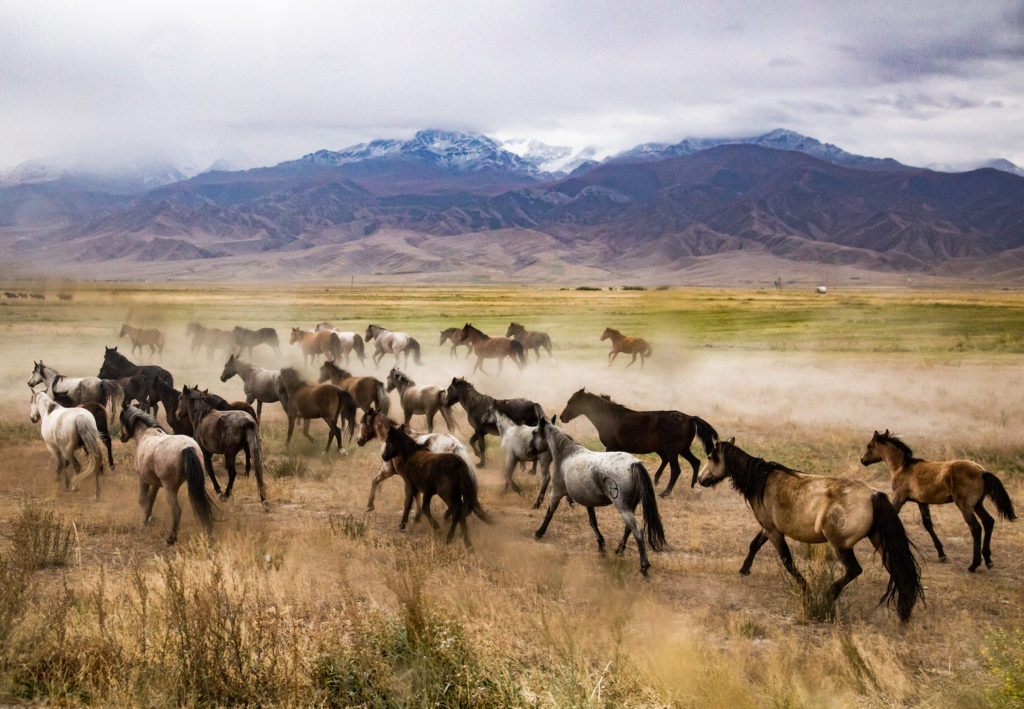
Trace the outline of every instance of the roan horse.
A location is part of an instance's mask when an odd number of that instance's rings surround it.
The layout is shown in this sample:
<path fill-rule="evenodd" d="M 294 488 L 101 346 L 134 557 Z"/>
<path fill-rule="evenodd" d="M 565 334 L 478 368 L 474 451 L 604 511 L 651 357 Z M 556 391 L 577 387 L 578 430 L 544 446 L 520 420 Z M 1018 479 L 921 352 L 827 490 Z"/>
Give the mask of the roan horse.
<path fill-rule="evenodd" d="M 451 404 L 447 401 L 446 390 L 434 385 L 416 385 L 414 381 L 405 374 L 396 368 L 392 368 L 387 379 L 387 391 L 398 390 L 404 417 L 404 425 L 408 426 L 413 415 L 423 414 L 426 419 L 428 432 L 433 432 L 433 421 L 435 413 L 439 411 L 450 433 L 457 427 L 451 416 Z"/>
<path fill-rule="evenodd" d="M 32 390 L 29 417 L 33 423 L 41 422 L 41 436 L 47 448 L 57 461 L 56 474 L 58 480 L 63 478 L 65 489 L 78 490 L 80 481 L 95 476 L 95 497 L 99 501 L 100 493 L 99 477 L 103 468 L 103 458 L 100 435 L 92 413 L 86 409 L 77 407 L 66 408 L 53 401 L 44 390 Z M 82 473 L 81 466 L 73 454 L 79 448 L 85 450 L 88 461 L 86 470 Z M 76 475 L 73 481 L 68 471 L 69 466 L 75 470 Z"/>
<path fill-rule="evenodd" d="M 197 442 L 188 436 L 167 434 L 159 425 L 155 418 L 133 406 L 127 406 L 121 413 L 121 441 L 126 442 L 133 437 L 136 442 L 136 467 L 140 481 L 139 503 L 142 509 L 144 526 L 150 521 L 156 495 L 161 488 L 165 488 L 172 515 L 171 531 L 165 542 L 172 544 L 176 541 L 181 513 L 178 497 L 178 491 L 182 483 L 187 483 L 188 494 L 194 514 L 209 535 L 212 530 L 212 503 L 205 487 L 205 476 L 201 458 L 202 452 Z"/>
<path fill-rule="evenodd" d="M 444 344 L 447 341 L 451 343 L 450 353 L 450 357 L 456 358 L 458 346 L 464 346 L 467 348 L 466 357 L 473 352 L 473 344 L 466 339 L 464 329 L 460 328 L 450 327 L 440 332 L 439 346 Z"/>
<path fill-rule="evenodd" d="M 338 336 L 340 348 L 340 353 L 345 359 L 345 365 L 349 367 L 352 352 L 354 352 L 361 363 L 365 362 L 365 346 L 363 338 L 357 333 L 350 331 L 341 331 L 336 329 L 329 323 L 325 321 L 321 321 L 315 327 L 315 331 L 327 331 L 332 332 Z"/>
<path fill-rule="evenodd" d="M 747 454 L 730 441 L 717 441 L 698 477 L 701 485 L 707 487 L 716 485 L 729 476 L 734 487 L 744 496 L 761 528 L 750 543 L 748 554 L 740 570 L 741 574 L 748 575 L 755 555 L 766 541 L 772 541 L 785 567 L 805 592 L 808 584 L 793 562 L 785 537 L 808 543 L 828 542 L 845 568 L 845 575 L 832 584 L 832 598 L 837 598 L 844 587 L 862 572 L 853 550 L 856 543 L 867 536 L 880 556 L 890 575 L 888 587 L 880 602 L 894 602 L 901 621 L 907 621 L 918 598 L 923 596 L 918 565 L 897 512 L 885 494 L 874 490 L 860 482 L 834 477 L 810 475 Z"/>
<path fill-rule="evenodd" d="M 292 367 L 281 369 L 280 376 L 281 385 L 287 392 L 286 414 L 288 418 L 287 447 L 290 443 L 296 419 L 300 418 L 304 419 L 303 434 L 308 440 L 313 440 L 308 431 L 310 420 L 314 418 L 321 418 L 328 426 L 330 431 L 324 453 L 328 452 L 332 439 L 336 438 L 338 450 L 342 449 L 342 430 L 338 425 L 339 419 L 348 425 L 350 437 L 354 435 L 355 419 L 357 408 L 354 400 L 350 394 L 333 384 L 310 385 L 303 381 Z"/>
<path fill-rule="evenodd" d="M 255 330 L 239 326 L 236 326 L 233 330 L 234 342 L 236 350 L 240 353 L 243 349 L 247 349 L 249 357 L 251 358 L 253 348 L 260 345 L 266 345 L 272 348 L 279 357 L 281 353 L 277 331 L 271 327 L 266 327 Z"/>
<path fill-rule="evenodd" d="M 340 342 L 338 337 L 335 333 L 328 331 L 313 331 L 292 327 L 290 337 L 290 344 L 298 343 L 303 354 L 303 360 L 305 364 L 315 364 L 317 357 L 322 355 L 327 359 L 334 360 L 340 358 Z"/>
<path fill-rule="evenodd" d="M 641 454 L 656 453 L 662 460 L 653 478 L 656 486 L 666 465 L 670 466 L 670 480 L 662 493 L 663 497 L 670 494 L 681 472 L 678 460 L 680 454 L 691 464 L 693 472 L 691 487 L 696 483 L 700 462 L 689 450 L 696 435 L 708 454 L 719 436 L 714 428 L 702 418 L 675 411 L 636 411 L 611 401 L 610 397 L 596 395 L 580 389 L 571 396 L 560 417 L 565 423 L 580 415 L 586 416 L 598 431 L 601 442 L 607 449 Z"/>
<path fill-rule="evenodd" d="M 538 331 L 527 331 L 524 326 L 515 322 L 511 322 L 506 333 L 506 337 L 510 337 L 522 344 L 525 350 L 534 350 L 538 363 L 540 359 L 540 349 L 543 347 L 547 352 L 549 357 L 553 357 L 552 352 L 552 348 L 550 336 L 546 332 Z"/>
<path fill-rule="evenodd" d="M 120 385 L 103 377 L 86 377 L 72 378 L 66 377 L 40 361 L 34 363 L 33 371 L 28 383 L 30 389 L 41 383 L 55 402 L 65 406 L 75 406 L 87 403 L 97 403 L 105 406 L 108 414 L 108 425 L 114 422 L 113 416 L 120 410 L 124 395 L 123 390 Z"/>
<path fill-rule="evenodd" d="M 390 402 L 384 383 L 372 376 L 355 377 L 346 370 L 340 368 L 333 362 L 326 362 L 321 366 L 319 382 L 324 382 L 330 380 L 330 382 L 350 393 L 354 399 L 358 407 L 365 411 L 372 407 L 376 408 L 386 414 L 389 410 Z"/>
<path fill-rule="evenodd" d="M 220 378 L 221 382 L 226 382 L 233 376 L 237 375 L 242 380 L 246 401 L 250 406 L 255 400 L 257 404 L 256 415 L 258 421 L 262 414 L 262 407 L 263 403 L 281 402 L 283 407 L 287 411 L 286 392 L 280 384 L 280 370 L 272 370 L 259 367 L 244 362 L 239 356 L 232 354 L 226 362 Z"/>
<path fill-rule="evenodd" d="M 490 337 L 467 322 L 463 327 L 465 338 L 471 342 L 477 360 L 472 373 L 475 373 L 478 369 L 486 374 L 482 364 L 486 358 L 498 358 L 498 374 L 502 371 L 504 358 L 509 356 L 521 371 L 527 363 L 525 351 L 523 344 L 507 337 Z"/>
<path fill-rule="evenodd" d="M 495 422 L 493 412 L 500 411 L 518 424 L 537 425 L 544 414 L 539 404 L 529 400 L 520 398 L 499 400 L 477 391 L 471 383 L 462 378 L 453 378 L 445 394 L 447 405 L 451 406 L 460 402 L 467 414 L 468 421 L 475 431 L 469 441 L 471 449 L 479 456 L 478 465 L 485 466 L 486 434 L 500 435 Z"/>
<path fill-rule="evenodd" d="M 437 453 L 454 453 L 466 461 L 474 481 L 477 481 L 475 468 L 464 445 L 452 435 L 443 433 L 418 433 L 404 424 L 401 429 L 419 444 L 427 446 L 427 450 Z M 375 409 L 371 408 L 364 413 L 360 423 L 357 445 L 362 446 L 374 438 L 380 439 L 382 443 L 386 441 L 388 432 L 391 428 L 400 425 Z M 382 461 L 381 468 L 372 482 L 369 499 L 367 505 L 367 511 L 374 511 L 374 500 L 377 487 L 381 482 L 397 473 L 392 461 Z M 417 510 L 416 520 L 419 516 L 419 502 L 417 498 Z"/>
<path fill-rule="evenodd" d="M 619 353 L 632 354 L 633 356 L 627 368 L 635 362 L 638 355 L 641 360 L 641 367 L 643 367 L 646 358 L 652 355 L 652 349 L 649 343 L 643 338 L 626 336 L 616 329 L 606 328 L 600 339 L 603 341 L 610 338 L 612 345 L 608 356 L 609 368 Z"/>
<path fill-rule="evenodd" d="M 264 487 L 262 456 L 258 424 L 250 414 L 236 410 L 220 411 L 211 407 L 199 389 L 184 386 L 176 412 L 179 418 L 186 417 L 190 420 L 194 433 L 193 437 L 199 444 L 202 451 L 207 472 L 220 499 L 225 500 L 230 497 L 236 475 L 235 459 L 239 450 L 245 450 L 247 473 L 251 457 L 261 503 L 265 509 L 269 509 Z M 222 493 L 213 468 L 212 457 L 214 453 L 223 454 L 229 478 L 226 489 Z"/>
<path fill-rule="evenodd" d="M 550 481 L 550 469 L 552 458 L 548 450 L 538 451 L 533 448 L 532 443 L 535 426 L 517 424 L 499 411 L 494 411 L 496 425 L 501 436 L 501 447 L 505 454 L 505 466 L 504 470 L 505 486 L 503 492 L 510 490 L 518 494 L 522 491 L 513 479 L 513 473 L 517 462 L 525 470 L 525 462 L 540 462 L 542 473 L 541 485 L 533 509 L 539 508 Z"/>
<path fill-rule="evenodd" d="M 491 519 L 479 504 L 477 485 L 465 460 L 457 455 L 449 453 L 433 453 L 410 437 L 399 427 L 392 427 L 388 432 L 382 456 L 383 461 L 393 461 L 396 469 L 406 482 L 405 501 L 400 529 L 405 529 L 414 497 L 417 492 L 422 493 L 422 511 L 436 532 L 440 529 L 430 510 L 430 504 L 434 495 L 440 496 L 446 504 L 451 517 L 451 522 L 445 543 L 451 543 L 457 525 L 461 528 L 463 540 L 467 548 L 471 548 L 466 521 L 467 516 L 474 513 L 485 522 L 492 523 Z"/>
<path fill-rule="evenodd" d="M 150 358 L 158 351 L 162 354 L 166 339 L 164 333 L 158 329 L 152 328 L 148 329 L 136 328 L 126 323 L 120 329 L 119 337 L 128 336 L 132 343 L 132 354 L 134 355 L 136 348 L 142 353 L 144 345 L 150 347 Z"/>
<path fill-rule="evenodd" d="M 376 349 L 373 357 L 374 365 L 377 366 L 385 354 L 394 354 L 396 367 L 400 364 L 399 355 L 405 354 L 405 367 L 408 368 L 410 352 L 416 364 L 422 364 L 420 356 L 420 344 L 407 332 L 393 332 L 374 324 L 370 324 L 367 328 L 365 335 L 366 341 L 374 339 Z"/>
<path fill-rule="evenodd" d="M 641 565 L 641 572 L 645 577 L 650 567 L 645 548 L 644 539 L 635 516 L 635 507 L 640 504 L 643 512 L 647 541 L 653 551 L 659 551 L 665 547 L 664 530 L 658 509 L 653 485 L 646 469 L 638 459 L 624 452 L 594 452 L 579 444 L 546 419 L 542 418 L 533 435 L 533 448 L 537 451 L 548 451 L 553 458 L 553 475 L 548 507 L 543 523 L 534 534 L 538 540 L 543 536 L 562 498 L 567 496 L 571 500 L 586 507 L 590 524 L 596 535 L 599 551 L 603 554 L 605 541 L 597 525 L 595 507 L 614 505 L 624 521 L 625 531 L 616 552 L 620 554 L 624 551 L 631 532 L 637 543 Z"/>
<path fill-rule="evenodd" d="M 860 461 L 865 466 L 884 460 L 892 474 L 893 505 L 898 514 L 906 501 L 918 502 L 923 525 L 931 537 L 941 563 L 947 561 L 942 545 L 934 531 L 928 505 L 954 503 L 970 528 L 973 541 L 973 558 L 968 570 L 973 573 L 980 565 L 982 554 L 988 568 L 992 567 L 990 543 L 995 520 L 982 505 L 987 494 L 991 498 L 1003 520 L 1012 521 L 1017 518 L 1012 503 L 1001 481 L 977 463 L 967 460 L 935 462 L 914 458 L 912 449 L 887 430 L 883 433 L 875 431 Z M 982 525 L 984 529 L 984 540 L 982 544 Z M 980 526 L 976 516 L 982 520 Z"/>

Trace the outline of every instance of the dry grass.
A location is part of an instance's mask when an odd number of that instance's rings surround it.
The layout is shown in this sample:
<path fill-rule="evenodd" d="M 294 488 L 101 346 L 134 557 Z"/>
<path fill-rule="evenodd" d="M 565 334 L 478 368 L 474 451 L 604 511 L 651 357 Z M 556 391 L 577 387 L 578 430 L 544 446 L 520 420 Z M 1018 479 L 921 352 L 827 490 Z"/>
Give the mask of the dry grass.
<path fill-rule="evenodd" d="M 553 333 L 557 361 L 473 381 L 498 396 L 531 396 L 554 412 L 582 384 L 637 407 L 676 408 L 699 414 L 752 452 L 807 470 L 861 478 L 884 490 L 885 472 L 856 462 L 873 428 L 893 428 L 927 458 L 970 454 L 1000 473 L 1019 509 L 1023 504 L 1024 404 L 1016 394 L 1022 379 L 1014 341 L 960 351 L 927 338 L 936 331 L 953 344 L 971 333 L 954 314 L 922 325 L 890 347 L 877 331 L 890 312 L 914 312 L 916 295 L 867 294 L 844 309 L 852 351 L 832 343 L 835 311 L 819 312 L 819 301 L 742 292 L 587 292 L 409 289 L 398 294 L 297 291 L 268 303 L 265 293 L 85 289 L 73 303 L 0 307 L 0 531 L 0 597 L 0 703 L 32 699 L 67 705 L 500 706 L 975 706 L 1020 701 L 1024 526 L 998 521 L 993 545 L 996 568 L 968 575 L 970 536 L 955 510 L 936 506 L 932 516 L 952 562 L 939 565 L 913 508 L 903 518 L 921 556 L 927 601 L 904 628 L 878 601 L 888 577 L 866 543 L 857 548 L 865 573 L 846 589 L 829 622 L 814 621 L 791 593 L 771 546 L 763 548 L 748 578 L 736 574 L 756 526 L 740 497 L 726 487 L 697 493 L 681 482 L 671 498 L 659 501 L 671 549 L 653 556 L 651 579 L 642 581 L 634 546 L 622 557 L 598 556 L 584 510 L 562 505 L 542 543 L 531 537 L 543 514 L 530 508 L 538 481 L 516 472 L 524 496 L 503 496 L 496 439 L 489 439 L 490 462 L 480 472 L 483 504 L 499 519 L 494 528 L 471 522 L 475 553 L 441 543 L 424 524 L 397 531 L 403 486 L 393 479 L 380 486 L 375 513 L 363 513 L 370 481 L 379 466 L 378 443 L 322 457 L 323 424 L 310 426 L 318 444 L 296 438 L 286 453 L 279 406 L 263 409 L 271 513 L 260 510 L 253 480 L 240 477 L 207 545 L 186 504 L 177 548 L 161 541 L 169 513 L 160 494 L 154 526 L 140 529 L 132 448 L 115 443 L 116 472 L 103 476 L 101 502 L 59 490 L 48 455 L 28 419 L 24 380 L 38 357 L 70 374 L 93 374 L 125 315 L 162 321 L 172 337 L 166 361 L 178 383 L 201 383 L 233 400 L 242 394 L 239 382 L 219 383 L 220 362 L 189 357 L 182 333 L 190 318 L 218 326 L 311 324 L 324 318 L 349 327 L 376 321 L 411 330 L 423 343 L 426 367 L 411 370 L 417 382 L 438 382 L 470 373 L 471 361 L 450 361 L 431 332 L 472 319 L 494 334 L 512 318 Z M 645 370 L 606 370 L 599 333 L 606 323 L 654 336 L 656 355 Z M 1005 294 L 942 297 L 992 320 L 1024 312 L 1024 300 Z M 821 553 L 792 546 L 805 575 L 827 583 L 834 568 Z M 692 322 L 731 308 L 734 327 L 695 337 Z M 804 315 L 795 330 L 769 314 L 781 306 Z M 594 445 L 590 424 L 573 421 L 568 431 Z M 597 514 L 606 535 L 621 523 L 607 508 Z M 256 360 L 275 363 L 266 350 Z"/>

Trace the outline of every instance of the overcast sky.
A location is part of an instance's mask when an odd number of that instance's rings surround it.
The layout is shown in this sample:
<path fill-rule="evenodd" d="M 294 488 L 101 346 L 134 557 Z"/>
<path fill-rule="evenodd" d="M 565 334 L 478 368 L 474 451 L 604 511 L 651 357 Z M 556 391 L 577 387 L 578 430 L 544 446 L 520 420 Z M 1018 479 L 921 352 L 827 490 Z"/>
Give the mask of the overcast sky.
<path fill-rule="evenodd" d="M 126 154 L 155 148 L 205 161 L 219 156 L 246 165 L 275 163 L 322 148 L 335 149 L 378 137 L 407 137 L 420 128 L 470 129 L 500 138 L 533 137 L 554 144 L 624 149 L 641 142 L 752 135 L 783 126 L 861 154 L 893 157 L 910 164 L 966 164 L 1000 156 L 1024 166 L 1024 7 L 1020 1 L 810 2 L 527 1 L 307 2 L 51 2 L 40 0 L 0 0 L 0 171 L 29 159 L 60 155 Z"/>

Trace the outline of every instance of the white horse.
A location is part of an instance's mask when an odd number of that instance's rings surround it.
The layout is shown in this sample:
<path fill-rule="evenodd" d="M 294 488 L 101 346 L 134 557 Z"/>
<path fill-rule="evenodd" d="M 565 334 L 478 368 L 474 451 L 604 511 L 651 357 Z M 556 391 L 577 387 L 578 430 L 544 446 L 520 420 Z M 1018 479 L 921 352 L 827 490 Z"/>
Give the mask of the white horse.
<path fill-rule="evenodd" d="M 533 450 L 532 439 L 537 427 L 517 424 L 501 412 L 494 410 L 496 424 L 502 439 L 501 447 L 505 454 L 505 491 L 511 490 L 519 495 L 520 489 L 513 479 L 513 472 L 517 462 L 525 471 L 525 461 L 532 461 L 534 465 L 533 474 L 536 474 L 537 461 L 540 462 L 542 474 L 541 486 L 533 508 L 538 508 L 550 482 L 550 469 L 552 458 L 549 450 L 539 451 Z"/>
<path fill-rule="evenodd" d="M 136 466 L 140 481 L 139 503 L 142 509 L 144 526 L 150 521 L 155 498 L 161 487 L 165 488 L 172 515 L 172 528 L 166 540 L 168 545 L 175 543 L 180 520 L 181 510 L 178 500 L 178 491 L 182 483 L 187 483 L 189 497 L 194 514 L 209 534 L 212 530 L 212 504 L 205 487 L 205 473 L 202 461 L 202 451 L 196 441 L 189 436 L 168 434 L 159 425 L 155 418 L 133 406 L 127 406 L 121 413 L 121 441 L 126 442 L 133 437 L 136 442 Z"/>
<path fill-rule="evenodd" d="M 236 375 L 242 380 L 246 403 L 250 404 L 257 402 L 257 419 L 262 417 L 262 403 L 280 402 L 287 412 L 287 393 L 280 381 L 280 370 L 272 370 L 263 368 L 246 363 L 238 355 L 232 354 L 226 362 L 220 378 L 222 382 L 226 382 L 232 377 Z"/>
<path fill-rule="evenodd" d="M 59 481 L 63 476 L 65 489 L 78 490 L 79 482 L 91 475 L 95 477 L 96 499 L 100 496 L 99 476 L 103 468 L 103 456 L 100 437 L 93 414 L 82 408 L 66 408 L 54 402 L 46 392 L 33 390 L 30 408 L 30 420 L 34 423 L 41 422 L 41 436 L 48 449 L 57 461 L 56 473 Z M 88 458 L 88 465 L 84 473 L 73 453 L 80 447 L 85 450 Z M 73 482 L 68 471 L 69 464 L 77 474 Z"/>
<path fill-rule="evenodd" d="M 463 444 L 453 435 L 442 433 L 418 433 L 404 424 L 403 430 L 420 445 L 427 445 L 427 450 L 434 453 L 451 453 L 457 455 L 466 461 L 470 475 L 476 485 L 477 478 L 475 466 Z M 382 451 L 387 438 L 387 434 L 391 427 L 400 425 L 372 407 L 364 415 L 361 420 L 357 444 L 361 447 L 374 438 L 380 439 L 382 443 Z M 372 482 L 367 511 L 374 511 L 374 500 L 377 487 L 380 482 L 398 473 L 392 460 L 382 461 L 381 468 Z"/>
<path fill-rule="evenodd" d="M 353 350 L 361 363 L 365 363 L 365 357 L 364 340 L 359 334 L 351 331 L 341 331 L 336 329 L 328 322 L 322 321 L 315 326 L 315 331 L 327 331 L 332 332 L 337 335 L 340 342 L 340 353 L 344 356 L 346 368 L 350 365 L 350 358 Z"/>
<path fill-rule="evenodd" d="M 120 411 L 124 395 L 122 387 L 115 381 L 92 376 L 71 378 L 63 375 L 53 368 L 46 365 L 41 360 L 34 363 L 33 372 L 27 384 L 32 388 L 42 383 L 52 399 L 63 405 L 72 406 L 88 403 L 98 403 L 106 408 L 108 415 L 108 426 L 112 427 L 115 421 L 116 412 Z"/>
<path fill-rule="evenodd" d="M 395 367 L 399 365 L 399 355 L 405 353 L 405 367 L 408 368 L 409 353 L 412 352 L 416 364 L 421 364 L 420 353 L 420 344 L 406 332 L 393 332 L 374 324 L 370 324 L 367 329 L 365 335 L 366 342 L 372 339 L 375 341 L 376 350 L 373 356 L 375 367 L 386 354 L 393 354 L 395 358 Z"/>
<path fill-rule="evenodd" d="M 645 577 L 650 566 L 646 553 L 644 541 L 634 513 L 638 503 L 642 506 L 648 543 L 655 552 L 665 546 L 664 532 L 655 497 L 654 488 L 647 470 L 637 458 L 625 452 L 594 452 L 577 443 L 551 422 L 542 417 L 533 436 L 533 448 L 538 451 L 548 450 L 553 457 L 554 469 L 548 509 L 541 527 L 535 533 L 536 538 L 542 538 L 561 499 L 565 497 L 587 507 L 589 522 L 596 535 L 599 551 L 604 551 L 604 539 L 598 528 L 594 508 L 611 504 L 618 510 L 625 524 L 625 531 L 616 553 L 623 553 L 631 532 L 637 541 L 641 563 L 641 572 Z"/>

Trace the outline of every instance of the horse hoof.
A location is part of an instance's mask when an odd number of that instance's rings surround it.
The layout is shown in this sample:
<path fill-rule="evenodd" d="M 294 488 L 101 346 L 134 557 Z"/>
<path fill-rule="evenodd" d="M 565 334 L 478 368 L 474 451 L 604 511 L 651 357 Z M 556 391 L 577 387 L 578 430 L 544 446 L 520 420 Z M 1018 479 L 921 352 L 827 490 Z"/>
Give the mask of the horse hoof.
<path fill-rule="evenodd" d="M 649 566 L 644 566 L 646 567 L 641 567 L 641 574 L 642 574 L 644 578 L 648 578 L 648 572 Z"/>
<path fill-rule="evenodd" d="M 743 576 L 749 576 L 750 574 L 750 570 L 748 569 L 742 568 L 739 570 L 739 574 Z"/>
<path fill-rule="evenodd" d="M 986 568 L 990 569 L 993 568 L 993 562 L 989 560 L 988 560 L 985 562 Z"/>
<path fill-rule="evenodd" d="M 166 538 L 166 544 L 170 546 L 176 543 L 176 537 L 174 536 L 169 536 L 171 537 Z"/>
<path fill-rule="evenodd" d="M 940 555 L 938 558 L 939 563 L 948 563 L 948 558 L 944 555 Z"/>
<path fill-rule="evenodd" d="M 220 501 L 225 501 L 228 499 L 228 495 L 224 493 L 217 493 Z"/>
<path fill-rule="evenodd" d="M 375 510 L 375 507 L 372 505 L 368 505 L 365 509 L 366 512 L 371 512 Z"/>
<path fill-rule="evenodd" d="M 262 507 L 264 511 L 269 512 L 270 510 L 270 506 L 268 501 L 264 499 L 261 503 Z"/>
<path fill-rule="evenodd" d="M 671 493 L 671 491 L 670 490 L 666 490 L 659 494 L 659 497 L 663 498 L 667 498 Z"/>
<path fill-rule="evenodd" d="M 968 567 L 968 571 L 972 573 L 976 572 L 976 570 L 978 566 L 978 564 L 974 564 Z"/>
<path fill-rule="evenodd" d="M 539 531 L 534 531 L 534 536 L 536 540 L 540 540 L 542 538 L 543 534 L 543 533 Z"/>

